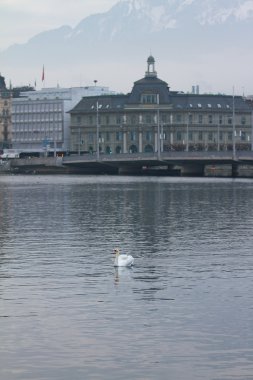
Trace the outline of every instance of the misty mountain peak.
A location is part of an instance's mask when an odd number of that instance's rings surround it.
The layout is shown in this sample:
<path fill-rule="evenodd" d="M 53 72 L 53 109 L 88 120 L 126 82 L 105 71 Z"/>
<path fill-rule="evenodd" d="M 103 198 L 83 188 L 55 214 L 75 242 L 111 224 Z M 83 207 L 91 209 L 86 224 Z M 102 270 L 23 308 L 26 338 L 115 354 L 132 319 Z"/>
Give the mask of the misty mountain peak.
<path fill-rule="evenodd" d="M 206 5 L 205 10 L 203 10 L 199 16 L 199 21 L 200 19 L 201 24 L 221 24 L 226 22 L 230 20 L 241 21 L 252 18 L 253 14 L 253 0 L 233 0 L 229 2 L 223 0 L 215 1 L 211 2 L 206 0 Z"/>
<path fill-rule="evenodd" d="M 241 21 L 253 17 L 253 0 L 181 0 L 122 0 L 117 4 L 124 6 L 125 10 L 128 9 L 124 16 L 133 16 L 133 14 L 138 15 L 141 19 L 144 15 L 151 23 L 154 30 L 160 30 L 174 27 L 181 22 L 179 20 L 192 19 L 202 25 L 206 24 L 211 25 L 224 23 L 232 19 L 236 21 Z"/>

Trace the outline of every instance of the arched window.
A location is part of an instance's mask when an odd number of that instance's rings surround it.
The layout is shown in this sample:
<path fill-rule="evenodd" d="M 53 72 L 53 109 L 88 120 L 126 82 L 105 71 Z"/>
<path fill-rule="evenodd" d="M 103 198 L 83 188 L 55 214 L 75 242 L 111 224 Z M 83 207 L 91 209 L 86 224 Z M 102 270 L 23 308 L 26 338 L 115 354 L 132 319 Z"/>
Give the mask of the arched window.
<path fill-rule="evenodd" d="M 138 151 L 138 149 L 136 145 L 131 145 L 129 149 L 129 153 L 137 153 Z"/>
<path fill-rule="evenodd" d="M 106 150 L 106 154 L 111 154 L 112 152 L 112 150 L 109 145 L 108 147 L 107 145 Z"/>
<path fill-rule="evenodd" d="M 145 146 L 144 151 L 146 153 L 150 153 L 154 151 L 153 148 L 153 146 L 149 144 Z"/>

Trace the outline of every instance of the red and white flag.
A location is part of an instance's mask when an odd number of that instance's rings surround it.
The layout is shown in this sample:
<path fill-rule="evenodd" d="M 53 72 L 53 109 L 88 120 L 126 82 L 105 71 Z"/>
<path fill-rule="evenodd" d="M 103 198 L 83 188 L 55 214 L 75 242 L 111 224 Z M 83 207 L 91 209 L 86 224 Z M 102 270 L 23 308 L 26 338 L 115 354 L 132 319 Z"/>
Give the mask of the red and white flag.
<path fill-rule="evenodd" d="M 42 75 L 42 83 L 45 79 L 45 74 L 44 70 L 44 66 L 43 64 Z"/>

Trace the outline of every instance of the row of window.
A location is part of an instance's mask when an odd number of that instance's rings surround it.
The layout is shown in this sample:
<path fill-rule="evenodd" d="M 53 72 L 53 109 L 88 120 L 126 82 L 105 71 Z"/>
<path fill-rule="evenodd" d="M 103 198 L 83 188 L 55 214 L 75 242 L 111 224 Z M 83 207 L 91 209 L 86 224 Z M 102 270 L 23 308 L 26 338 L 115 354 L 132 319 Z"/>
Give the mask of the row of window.
<path fill-rule="evenodd" d="M 145 94 L 145 93 L 141 95 L 141 103 L 144 104 L 158 104 L 159 102 L 159 95 L 150 93 Z M 217 108 L 221 109 L 222 107 L 223 106 L 219 103 L 215 104 L 208 103 L 206 104 L 199 103 L 195 104 L 189 103 L 189 108 Z M 232 107 L 231 105 L 227 104 L 226 103 L 223 107 L 227 109 L 231 109 Z M 180 107 L 180 105 L 177 106 Z"/>
<path fill-rule="evenodd" d="M 44 131 L 43 133 L 36 133 L 32 134 L 28 132 L 18 133 L 13 134 L 12 139 L 13 142 L 32 141 L 43 141 L 45 138 L 45 132 L 47 135 L 49 140 L 53 140 L 54 139 L 58 141 L 62 141 L 63 138 L 62 133 L 54 133 L 54 135 L 48 131 Z"/>
<path fill-rule="evenodd" d="M 156 94 L 142 94 L 141 99 L 141 103 L 146 104 L 158 104 L 159 100 L 158 95 Z"/>
<path fill-rule="evenodd" d="M 107 142 L 111 141 L 115 138 L 116 141 L 123 141 L 123 132 L 121 131 L 117 131 L 115 134 L 111 132 L 99 133 L 99 139 Z M 88 142 L 91 142 L 96 141 L 97 135 L 95 132 L 90 132 L 87 134 L 87 138 Z M 148 141 L 152 141 L 154 134 L 152 131 L 146 131 L 144 137 L 145 140 Z M 130 140 L 132 141 L 136 141 L 138 140 L 137 136 L 137 132 L 133 131 L 131 131 L 129 135 Z"/>
<path fill-rule="evenodd" d="M 99 151 L 102 153 L 110 154 L 114 153 L 119 154 L 123 152 L 123 148 L 122 145 L 118 145 L 114 148 L 108 145 L 104 147 L 104 149 L 103 150 L 101 146 L 99 146 Z M 154 150 L 153 146 L 149 144 L 147 144 L 146 146 L 145 144 L 143 151 L 144 153 L 153 152 Z M 138 151 L 138 147 L 135 145 L 131 145 L 128 150 L 130 154 L 131 153 L 137 153 Z M 92 153 L 95 151 L 96 151 L 96 145 L 89 145 L 88 150 L 91 154 Z"/>
<path fill-rule="evenodd" d="M 166 132 L 161 135 L 161 140 L 166 140 L 168 141 L 175 140 L 179 142 L 184 140 L 195 141 L 218 141 L 216 140 L 225 141 L 232 141 L 233 136 L 233 132 L 222 132 L 224 131 L 216 132 L 202 132 L 204 131 L 194 132 L 190 131 L 188 134 L 188 138 L 186 132 L 177 131 L 176 133 L 172 135 Z M 114 140 L 117 141 L 123 141 L 123 132 L 116 132 L 115 134 L 111 132 L 107 132 L 105 133 L 99 133 L 99 142 L 109 142 Z M 97 137 L 96 133 L 90 132 L 85 136 L 81 135 L 76 135 L 75 138 L 77 141 L 80 137 L 82 141 L 87 140 L 88 143 L 93 143 Z M 236 140 L 245 141 L 250 141 L 250 134 L 243 131 L 236 132 Z M 143 137 L 143 141 L 154 141 L 154 133 L 151 131 L 146 131 Z M 138 134 L 135 132 L 130 132 L 127 140 L 134 141 L 138 141 Z"/>
<path fill-rule="evenodd" d="M 61 124 L 55 125 L 50 124 L 45 126 L 40 126 L 32 127 L 29 125 L 24 125 L 20 126 L 17 128 L 12 128 L 12 133 L 25 132 L 35 133 L 39 132 L 48 131 L 46 130 L 55 131 L 62 131 L 62 126 Z"/>
<path fill-rule="evenodd" d="M 233 137 L 233 133 L 231 132 L 225 132 L 227 133 L 220 131 L 219 133 L 211 132 L 206 132 L 200 131 L 196 133 L 192 132 L 189 132 L 188 136 L 188 140 L 191 141 L 200 141 L 200 142 L 208 140 L 209 141 L 217 141 L 215 140 L 224 141 L 232 141 Z M 250 135 L 243 131 L 241 131 L 235 135 L 236 139 L 237 140 L 246 141 L 250 141 Z M 187 134 L 179 131 L 176 134 L 176 140 L 178 141 L 182 141 L 187 139 Z M 165 135 L 164 139 L 167 139 Z"/>
<path fill-rule="evenodd" d="M 160 117 L 160 122 L 164 124 L 180 123 L 213 124 L 232 124 L 232 115 L 216 115 L 210 114 L 206 115 L 200 114 L 190 114 L 186 115 L 178 114 L 171 115 L 161 114 Z M 119 125 L 124 124 L 129 124 L 133 125 L 140 124 L 157 124 L 157 114 L 150 114 L 152 113 L 144 115 L 134 115 L 130 116 L 122 115 L 111 116 L 107 115 L 98 117 L 98 121 L 99 125 L 106 125 L 115 124 Z M 76 119 L 77 124 L 92 125 L 96 125 L 97 121 L 96 116 L 87 116 L 82 118 L 81 116 L 77 116 Z M 236 115 L 236 124 L 246 125 L 246 123 L 250 124 L 250 116 L 246 117 L 246 115 Z"/>
<path fill-rule="evenodd" d="M 200 103 L 196 104 L 198 105 L 194 105 L 190 103 L 189 104 L 189 108 L 217 108 L 221 109 L 222 107 L 222 105 L 218 103 L 218 104 L 213 105 L 210 103 L 206 103 L 208 104 L 203 105 Z M 227 103 L 224 107 L 224 108 L 229 109 L 230 109 L 233 107 L 228 104 Z"/>
<path fill-rule="evenodd" d="M 63 111 L 63 104 L 58 102 L 59 103 L 42 103 L 18 104 L 13 104 L 13 108 L 12 112 L 13 114 L 20 113 L 39 112 L 49 111 L 50 112 L 57 111 Z"/>
<path fill-rule="evenodd" d="M 62 113 L 50 113 L 52 114 L 44 113 L 37 113 L 32 114 L 13 114 L 12 117 L 12 122 L 15 123 L 23 122 L 25 121 L 34 122 L 39 121 L 37 122 L 48 120 L 52 121 L 56 120 L 58 121 L 63 120 L 63 117 Z"/>

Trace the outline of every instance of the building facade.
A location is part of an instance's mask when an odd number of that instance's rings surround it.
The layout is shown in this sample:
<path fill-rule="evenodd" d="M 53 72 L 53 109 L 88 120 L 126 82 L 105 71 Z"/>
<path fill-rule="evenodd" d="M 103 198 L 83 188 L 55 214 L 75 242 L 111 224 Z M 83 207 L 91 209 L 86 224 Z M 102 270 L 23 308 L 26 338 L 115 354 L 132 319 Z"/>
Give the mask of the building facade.
<path fill-rule="evenodd" d="M 139 153 L 175 150 L 232 150 L 235 143 L 237 149 L 252 149 L 252 107 L 242 96 L 210 95 L 199 94 L 199 90 L 189 94 L 170 90 L 167 83 L 157 77 L 154 58 L 150 56 L 147 61 L 147 69 L 145 77 L 135 82 L 131 92 L 125 95 L 113 95 L 94 97 L 84 97 L 70 112 L 71 117 L 70 128 L 70 150 L 78 152 L 93 152 L 98 150 L 102 153 Z"/>
<path fill-rule="evenodd" d="M 92 86 L 90 87 L 62 88 L 45 88 L 39 91 L 30 91 L 21 93 L 19 98 L 13 98 L 12 107 L 12 144 L 13 148 L 22 151 L 48 152 L 67 151 L 69 150 L 69 134 L 70 116 L 67 112 L 76 104 L 78 103 L 83 96 L 96 96 L 107 93 L 111 93 L 107 87 Z"/>
<path fill-rule="evenodd" d="M 0 75 L 0 150 L 4 150 L 2 149 L 11 147 L 12 132 L 11 115 L 11 111 L 12 101 L 11 91 L 6 88 L 5 79 L 5 78 Z"/>

